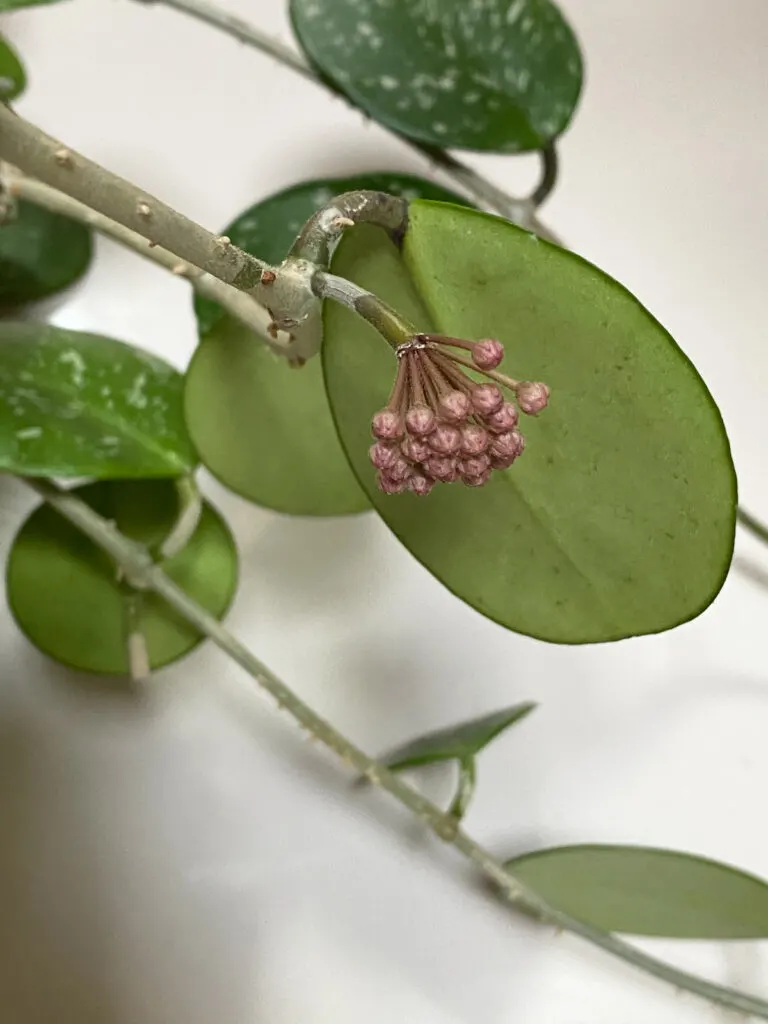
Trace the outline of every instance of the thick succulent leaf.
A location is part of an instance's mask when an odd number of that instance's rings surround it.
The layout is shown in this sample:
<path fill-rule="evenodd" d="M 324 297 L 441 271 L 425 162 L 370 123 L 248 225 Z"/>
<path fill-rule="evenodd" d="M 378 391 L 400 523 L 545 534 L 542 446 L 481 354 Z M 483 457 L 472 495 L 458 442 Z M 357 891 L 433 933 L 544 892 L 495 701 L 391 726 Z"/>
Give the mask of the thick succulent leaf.
<path fill-rule="evenodd" d="M 47 655 L 76 669 L 106 674 L 127 674 L 127 630 L 138 628 L 145 638 L 151 668 L 157 668 L 177 660 L 198 644 L 202 637 L 162 601 L 150 593 L 140 593 L 135 622 L 129 627 L 129 603 L 137 594 L 118 581 L 115 565 L 100 549 L 50 507 L 43 505 L 33 512 L 14 539 L 7 565 L 7 594 L 13 615 L 28 639 Z M 185 549 L 162 564 L 165 572 L 191 597 L 218 618 L 223 617 L 232 601 L 237 582 L 237 553 L 231 534 L 218 512 L 206 502 L 197 529 Z M 148 545 L 155 545 L 170 532 L 179 508 L 174 484 L 166 480 L 104 481 L 78 488 L 76 494 L 102 515 L 115 522 L 121 532 Z"/>
<path fill-rule="evenodd" d="M 33 476 L 114 478 L 173 477 L 187 474 L 196 465 L 196 456 L 184 424 L 182 405 L 183 378 L 172 366 L 143 350 L 113 339 L 34 323 L 1 322 L 0 327 L 0 470 Z"/>
<path fill-rule="evenodd" d="M 18 56 L 7 40 L 0 36 L 0 102 L 10 102 L 19 96 L 25 88 L 26 78 L 23 66 Z"/>
<path fill-rule="evenodd" d="M 725 864 L 679 852 L 641 847 L 585 845 L 556 848 L 533 852 L 506 862 L 511 872 L 556 908 L 606 931 L 640 935 L 692 939 L 768 939 L 768 884 L 762 880 Z"/>
<path fill-rule="evenodd" d="M 510 727 L 523 719 L 535 709 L 536 703 L 526 702 L 463 723 L 418 737 L 378 759 L 395 771 L 448 760 L 462 761 L 475 756 L 494 739 Z"/>
<path fill-rule="evenodd" d="M 722 419 L 701 378 L 665 330 L 629 292 L 591 264 L 500 219 L 464 209 L 419 201 L 413 204 L 403 258 L 380 230 L 360 227 L 341 242 L 332 269 L 380 295 L 419 327 L 466 338 L 498 337 L 508 351 L 502 369 L 520 379 L 545 380 L 552 388 L 550 407 L 540 416 L 522 423 L 529 444 L 522 459 L 480 489 L 438 485 L 428 498 L 378 493 L 367 455 L 371 413 L 385 405 L 396 367 L 392 351 L 368 325 L 337 304 L 326 303 L 323 360 L 330 403 L 345 451 L 372 503 L 410 552 L 466 603 L 510 629 L 557 643 L 599 642 L 666 630 L 699 614 L 717 595 L 730 563 L 735 529 L 736 480 Z"/>
<path fill-rule="evenodd" d="M 85 274 L 92 259 L 92 235 L 88 228 L 64 216 L 50 212 L 20 199 L 13 219 L 0 225 L 0 309 L 11 309 L 45 298 L 70 286 Z"/>
<path fill-rule="evenodd" d="M 287 514 L 322 516 L 352 514 L 371 507 L 351 472 L 338 441 L 328 407 L 319 360 L 312 360 L 301 369 L 293 369 L 273 354 L 247 329 L 227 316 L 217 304 L 198 297 L 194 301 L 202 340 L 186 373 L 185 404 L 188 427 L 204 464 L 222 483 L 253 502 Z M 356 189 L 380 190 L 410 198 L 424 196 L 461 202 L 460 197 L 422 179 L 407 175 L 382 173 L 306 182 L 280 192 L 249 208 L 224 230 L 236 245 L 274 264 L 282 262 L 305 221 L 336 195 Z"/>
<path fill-rule="evenodd" d="M 463 0 L 386 0 L 290 0 L 291 19 L 301 47 L 326 79 L 375 120 L 404 135 L 435 146 L 513 153 L 543 148 L 566 129 L 577 105 L 582 83 L 583 69 L 579 46 L 570 27 L 551 0 L 485 0 L 471 4 Z"/>

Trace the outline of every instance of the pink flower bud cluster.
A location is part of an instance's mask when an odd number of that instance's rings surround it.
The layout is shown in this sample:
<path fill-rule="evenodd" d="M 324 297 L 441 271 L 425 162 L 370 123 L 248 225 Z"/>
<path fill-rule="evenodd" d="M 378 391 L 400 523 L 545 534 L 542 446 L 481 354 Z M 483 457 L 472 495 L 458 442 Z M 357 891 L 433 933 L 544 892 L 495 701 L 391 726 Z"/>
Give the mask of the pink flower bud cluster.
<path fill-rule="evenodd" d="M 398 372 L 387 406 L 372 417 L 372 432 L 376 442 L 370 447 L 370 462 L 378 470 L 377 482 L 383 493 L 394 494 L 407 490 L 417 495 L 427 495 L 437 483 L 463 482 L 466 486 L 479 487 L 486 483 L 494 470 L 507 470 L 522 453 L 526 442 L 517 427 L 520 412 L 533 416 L 546 407 L 550 389 L 543 383 L 515 380 L 496 371 L 504 356 L 503 344 L 491 338 L 472 343 L 436 335 L 418 335 L 397 349 Z M 467 375 L 465 367 L 475 370 L 491 379 L 481 384 Z M 471 362 L 454 353 L 451 349 L 468 350 Z M 510 393 L 516 403 L 505 397 L 503 389 Z"/>

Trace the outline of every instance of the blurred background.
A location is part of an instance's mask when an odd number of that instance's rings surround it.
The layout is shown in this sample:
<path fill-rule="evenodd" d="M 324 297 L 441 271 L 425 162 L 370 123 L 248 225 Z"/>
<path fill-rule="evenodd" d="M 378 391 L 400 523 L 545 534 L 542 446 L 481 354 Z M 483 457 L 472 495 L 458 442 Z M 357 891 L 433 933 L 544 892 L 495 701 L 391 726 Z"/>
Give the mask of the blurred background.
<path fill-rule="evenodd" d="M 489 899 L 448 852 L 429 842 L 385 797 L 352 789 L 350 779 L 253 690 L 246 676 L 207 646 L 139 688 L 78 676 L 50 663 L 26 643 L 3 608 L 0 629 L 0 1020 L 8 1024 L 295 1024 L 409 1021 L 420 1024 L 702 1024 L 726 1015 L 637 974 L 573 940 L 520 921 Z M 717 602 L 699 620 L 664 635 L 591 648 L 558 648 L 507 633 L 457 601 L 423 570 L 372 515 L 336 521 L 289 519 L 254 508 L 206 480 L 206 489 L 232 523 L 243 555 L 243 581 L 228 624 L 286 681 L 372 754 L 414 734 L 526 699 L 540 702 L 539 711 L 484 754 L 468 829 L 502 857 L 543 845 L 591 841 L 668 846 L 714 857 L 768 877 L 765 781 L 768 776 L 768 551 L 740 534 L 734 568 Z M 562 178 L 541 216 L 568 244 L 626 284 L 671 331 L 701 372 L 724 412 L 746 508 L 768 519 L 766 288 L 768 268 L 768 74 L 768 6 L 761 0 L 706 6 L 692 0 L 561 0 L 586 52 L 587 86 L 573 126 L 561 143 Z M 122 0 L 74 0 L 2 17 L 2 28 L 26 61 L 31 84 L 18 110 L 53 134 L 215 230 L 255 200 L 301 179 L 371 170 L 427 171 L 412 151 L 318 88 L 252 51 L 165 8 Z M 53 314 L 54 323 L 135 341 L 184 367 L 197 341 L 190 294 L 183 282 L 100 239 L 93 271 Z M 768 995 L 768 944 L 644 943 L 644 947 L 717 980 Z M 536 159 L 468 156 L 472 163 L 514 194 L 528 191 L 537 176 Z M 0 549 L 4 556 L 30 500 L 11 480 L 0 480 Z M 283 0 L 226 0 L 229 7 L 288 40 Z M 447 769 L 424 780 L 431 796 L 446 800 L 453 782 Z"/>

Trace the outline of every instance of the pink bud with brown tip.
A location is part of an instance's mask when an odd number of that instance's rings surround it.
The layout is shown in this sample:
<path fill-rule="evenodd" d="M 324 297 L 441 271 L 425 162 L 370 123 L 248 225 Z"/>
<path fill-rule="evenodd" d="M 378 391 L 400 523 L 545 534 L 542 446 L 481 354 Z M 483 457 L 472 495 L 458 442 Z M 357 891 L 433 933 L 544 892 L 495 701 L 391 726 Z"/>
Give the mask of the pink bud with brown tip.
<path fill-rule="evenodd" d="M 384 472 L 380 472 L 377 477 L 377 483 L 379 490 L 386 494 L 394 494 L 401 493 L 405 488 L 405 482 L 393 479 Z"/>
<path fill-rule="evenodd" d="M 519 407 L 523 413 L 530 415 L 536 415 L 546 407 L 550 396 L 550 388 L 542 382 L 522 381 L 516 388 L 516 395 Z"/>
<path fill-rule="evenodd" d="M 392 443 L 379 441 L 370 447 L 369 451 L 369 455 L 372 465 L 378 469 L 386 469 L 392 465 L 399 457 L 399 453 L 397 447 Z"/>
<path fill-rule="evenodd" d="M 410 435 L 418 437 L 424 437 L 431 433 L 435 428 L 437 423 L 437 418 L 434 411 L 426 405 L 414 405 L 407 411 L 405 419 L 406 427 Z"/>
<path fill-rule="evenodd" d="M 449 455 L 457 453 L 461 447 L 462 439 L 462 432 L 455 426 L 448 424 L 439 424 L 433 433 L 430 435 L 428 443 L 431 449 L 435 452 L 442 455 Z"/>
<path fill-rule="evenodd" d="M 422 463 L 428 459 L 433 453 L 428 442 L 425 439 L 413 437 L 408 437 L 402 442 L 401 449 L 404 456 L 414 463 Z"/>
<path fill-rule="evenodd" d="M 461 430 L 462 437 L 461 444 L 461 452 L 465 455 L 477 455 L 483 452 L 487 448 L 489 441 L 489 435 L 487 431 L 479 425 L 474 423 L 464 425 Z"/>
<path fill-rule="evenodd" d="M 472 404 L 468 395 L 464 391 L 452 390 L 441 396 L 438 405 L 438 413 L 444 421 L 453 424 L 462 424 L 472 412 Z"/>
<path fill-rule="evenodd" d="M 498 410 L 503 404 L 503 396 L 501 391 L 495 384 L 489 383 L 476 385 L 472 388 L 471 397 L 472 405 L 475 412 L 484 417 L 492 414 Z"/>
<path fill-rule="evenodd" d="M 401 416 L 393 410 L 389 409 L 383 409 L 376 413 L 372 419 L 372 432 L 374 437 L 383 440 L 393 440 L 398 439 L 403 436 L 404 428 Z"/>
<path fill-rule="evenodd" d="M 484 422 L 488 429 L 496 433 L 503 433 L 511 430 L 517 425 L 519 417 L 517 409 L 511 402 L 504 402 L 499 410 L 484 418 Z"/>
<path fill-rule="evenodd" d="M 486 371 L 495 369 L 502 362 L 504 355 L 504 347 L 500 341 L 493 339 L 484 339 L 473 344 L 471 355 L 473 361 L 478 368 Z"/>
<path fill-rule="evenodd" d="M 452 482 L 457 476 L 456 460 L 449 456 L 434 455 L 425 463 L 424 468 L 425 472 L 431 477 L 442 482 Z"/>
<path fill-rule="evenodd" d="M 425 496 L 430 493 L 434 485 L 434 481 L 421 474 L 415 473 L 408 481 L 407 488 L 414 494 L 418 496 Z"/>

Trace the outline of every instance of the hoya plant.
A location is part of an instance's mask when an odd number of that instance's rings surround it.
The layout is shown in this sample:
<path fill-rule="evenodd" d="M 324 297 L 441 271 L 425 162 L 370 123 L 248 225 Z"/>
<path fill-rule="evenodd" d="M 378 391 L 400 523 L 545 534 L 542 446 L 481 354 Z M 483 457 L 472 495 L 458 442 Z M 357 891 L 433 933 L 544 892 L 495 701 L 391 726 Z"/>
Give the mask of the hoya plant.
<path fill-rule="evenodd" d="M 238 551 L 228 524 L 197 486 L 202 467 L 248 503 L 291 516 L 379 516 L 402 546 L 459 600 L 505 629 L 552 645 L 598 644 L 670 630 L 695 618 L 717 598 L 731 563 L 737 517 L 759 535 L 765 528 L 737 507 L 736 478 L 723 418 L 696 366 L 656 317 L 610 273 L 571 252 L 536 214 L 558 181 L 558 141 L 578 111 L 585 61 L 574 29 L 550 0 L 289 0 L 295 50 L 206 0 L 158 0 L 271 56 L 355 107 L 427 156 L 454 187 L 393 170 L 288 183 L 212 231 L 31 123 L 13 109 L 27 82 L 21 56 L 0 37 L 0 470 L 22 480 L 43 500 L 16 531 L 6 562 L 6 597 L 20 631 L 48 657 L 82 672 L 147 679 L 209 639 L 256 680 L 300 725 L 367 781 L 383 789 L 472 865 L 512 908 L 576 935 L 648 973 L 721 1006 L 768 1020 L 768 1001 L 687 974 L 625 941 L 622 935 L 753 940 L 768 938 L 768 884 L 738 868 L 689 853 L 652 847 L 583 845 L 532 850 L 511 859 L 492 852 L 462 828 L 483 748 L 535 710 L 530 701 L 417 738 L 374 759 L 323 719 L 222 625 L 238 585 Z M 99 232 L 189 282 L 200 342 L 183 374 L 132 340 L 70 330 L 47 324 L 44 302 L 78 281 L 90 266 L 93 234 Z M 541 179 L 527 198 L 510 197 L 454 154 L 460 151 L 539 155 Z M 429 800 L 401 772 L 443 762 L 456 764 L 456 793 L 446 810 Z M 0 13 L 44 2 L 0 0 Z"/>

